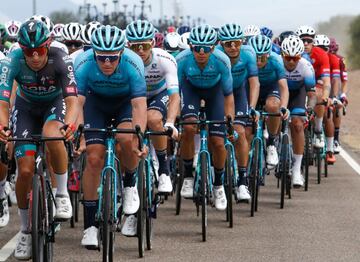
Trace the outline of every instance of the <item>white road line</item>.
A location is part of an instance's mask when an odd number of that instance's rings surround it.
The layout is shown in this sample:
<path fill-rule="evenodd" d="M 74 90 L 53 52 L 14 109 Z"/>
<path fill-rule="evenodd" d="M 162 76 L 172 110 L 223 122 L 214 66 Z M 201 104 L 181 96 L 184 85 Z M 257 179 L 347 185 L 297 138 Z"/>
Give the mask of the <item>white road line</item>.
<path fill-rule="evenodd" d="M 340 149 L 340 154 L 345 161 L 351 166 L 358 175 L 360 175 L 360 165 L 347 153 L 344 149 Z"/>
<path fill-rule="evenodd" d="M 18 236 L 19 233 L 17 233 L 9 242 L 4 245 L 0 251 L 0 262 L 4 262 L 5 261 L 10 257 L 14 250 L 16 245 L 16 243 Z"/>

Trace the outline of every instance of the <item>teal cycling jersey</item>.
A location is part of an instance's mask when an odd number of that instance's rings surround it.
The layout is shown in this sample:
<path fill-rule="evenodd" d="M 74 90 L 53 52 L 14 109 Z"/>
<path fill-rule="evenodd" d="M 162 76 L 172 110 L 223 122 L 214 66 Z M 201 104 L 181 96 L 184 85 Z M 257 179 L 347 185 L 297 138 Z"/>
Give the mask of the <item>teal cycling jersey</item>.
<path fill-rule="evenodd" d="M 204 68 L 200 69 L 191 50 L 189 49 L 181 52 L 176 58 L 178 65 L 178 72 L 179 86 L 181 87 L 186 80 L 190 82 L 194 87 L 201 89 L 209 89 L 219 84 L 220 85 L 225 96 L 232 94 L 233 90 L 233 81 L 231 73 L 231 66 L 229 58 L 225 54 L 219 50 L 215 49 L 209 58 L 208 62 Z"/>
<path fill-rule="evenodd" d="M 260 85 L 263 86 L 268 86 L 273 84 L 277 82 L 277 81 L 281 79 L 285 79 L 286 76 L 283 61 L 279 55 L 273 52 L 271 52 L 266 65 L 262 68 L 259 68 L 259 77 Z"/>
<path fill-rule="evenodd" d="M 122 54 L 118 65 L 113 74 L 109 76 L 103 74 L 99 67 L 95 58 L 93 49 L 90 49 L 80 55 L 76 58 L 74 66 L 75 70 L 75 77 L 78 84 L 78 90 L 79 94 L 85 96 L 89 91 L 104 97 L 120 97 L 127 96 L 131 98 L 142 97 L 146 97 L 146 84 L 144 74 L 144 67 L 143 62 L 139 56 L 129 49 L 125 48 Z"/>
<path fill-rule="evenodd" d="M 256 55 L 252 47 L 244 45 L 242 45 L 240 49 L 240 56 L 237 62 L 231 66 L 231 70 L 233 81 L 233 88 L 234 90 L 242 87 L 245 81 L 249 78 L 256 76 L 258 76 L 258 70 L 256 60 Z M 216 48 L 225 53 L 224 48 L 220 45 L 219 44 Z"/>
<path fill-rule="evenodd" d="M 68 96 L 77 96 L 77 88 L 73 68 L 73 64 L 71 59 L 65 52 L 58 48 L 50 46 L 48 54 L 48 60 L 44 67 L 38 71 L 33 71 L 27 64 L 22 49 L 17 49 L 13 51 L 5 58 L 0 61 L 0 100 L 9 102 L 14 81 L 15 79 L 18 84 L 17 95 L 22 97 L 25 101 L 39 103 L 48 102 L 53 100 L 62 94 L 64 98 Z"/>

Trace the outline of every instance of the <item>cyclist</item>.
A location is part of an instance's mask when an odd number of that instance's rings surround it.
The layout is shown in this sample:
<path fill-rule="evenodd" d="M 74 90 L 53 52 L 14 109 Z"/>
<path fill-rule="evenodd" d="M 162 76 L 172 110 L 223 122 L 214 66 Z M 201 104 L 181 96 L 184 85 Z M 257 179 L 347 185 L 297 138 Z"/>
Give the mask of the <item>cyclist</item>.
<path fill-rule="evenodd" d="M 264 105 L 267 112 L 272 113 L 281 113 L 285 120 L 288 116 L 287 103 L 288 105 L 289 94 L 283 62 L 280 56 L 273 52 L 271 50 L 272 43 L 270 38 L 262 35 L 258 35 L 250 38 L 249 43 L 253 48 L 257 57 L 257 65 L 259 70 L 260 92 L 258 105 Z M 275 144 L 275 137 L 277 136 L 280 124 L 280 117 L 269 117 L 267 121 L 267 126 L 269 134 L 269 137 L 267 145 L 267 151 L 266 162 L 269 168 L 274 168 L 278 163 L 278 156 Z"/>
<path fill-rule="evenodd" d="M 270 38 L 271 40 L 273 37 L 273 32 L 270 28 L 266 27 L 261 27 L 260 30 L 262 35 L 264 35 Z M 272 51 L 278 54 L 282 53 L 281 52 L 281 50 L 280 46 L 273 41 L 272 47 Z"/>
<path fill-rule="evenodd" d="M 206 115 L 208 120 L 223 120 L 225 115 L 234 116 L 234 101 L 230 60 L 226 55 L 219 50 L 215 49 L 215 45 L 217 40 L 217 32 L 210 26 L 205 24 L 196 27 L 191 30 L 190 37 L 190 49 L 183 51 L 177 56 L 178 68 L 178 74 L 181 92 L 182 101 L 181 108 L 181 114 L 184 119 L 191 120 L 195 120 L 198 116 L 201 99 L 205 100 L 206 106 Z M 213 163 L 215 174 L 214 189 L 215 205 L 216 209 L 221 210 L 226 209 L 227 203 L 226 197 L 224 192 L 223 179 L 226 154 L 224 143 L 225 127 L 222 125 L 209 125 L 209 139 L 213 154 Z M 183 160 L 185 170 L 184 175 L 184 182 L 181 191 L 181 196 L 191 198 L 193 195 L 193 189 L 194 181 L 192 172 L 194 152 L 194 138 L 196 131 L 196 127 L 186 125 L 182 134 L 181 149 L 181 156 Z"/>
<path fill-rule="evenodd" d="M 186 25 L 183 25 L 179 27 L 176 31 L 180 36 L 184 34 L 185 33 L 189 33 L 191 30 L 190 26 Z"/>
<path fill-rule="evenodd" d="M 92 21 L 87 24 L 87 25 L 82 27 L 81 35 L 81 39 L 83 42 L 83 51 L 86 51 L 91 48 L 91 37 L 94 31 L 101 26 L 101 23 L 97 21 Z M 77 52 L 82 53 L 81 51 L 77 51 Z"/>
<path fill-rule="evenodd" d="M 348 104 L 347 95 L 346 96 L 347 90 L 347 73 L 345 61 L 345 58 L 338 54 L 337 52 L 339 48 L 339 46 L 335 38 L 330 38 L 330 41 L 329 52 L 337 56 L 340 60 L 340 65 L 341 87 L 341 91 L 337 94 L 333 94 L 338 96 L 338 98 L 342 103 L 345 107 Z M 341 114 L 336 115 L 335 113 L 334 118 L 334 124 L 335 128 L 334 139 L 334 153 L 336 154 L 340 152 L 340 147 L 339 136 L 341 121 Z"/>
<path fill-rule="evenodd" d="M 187 33 L 183 33 L 180 37 L 179 48 L 180 52 L 186 49 L 190 49 L 189 41 L 190 33 L 191 32 L 185 32 Z"/>
<path fill-rule="evenodd" d="M 179 48 L 180 40 L 180 36 L 179 34 L 175 32 L 170 32 L 172 33 L 168 33 L 165 37 L 163 45 L 164 45 L 164 49 L 174 57 L 175 57 L 179 54 L 180 50 Z"/>
<path fill-rule="evenodd" d="M 329 52 L 328 52 L 330 43 L 330 39 L 325 35 L 316 35 L 315 38 L 314 45 L 321 48 L 328 53 L 330 67 L 331 90 L 330 95 L 333 100 L 336 101 L 337 94 L 340 92 L 341 81 L 340 78 L 340 59 L 335 55 Z M 334 164 L 336 160 L 334 153 L 334 124 L 332 115 L 325 118 L 325 128 L 327 151 L 326 159 L 329 164 Z"/>
<path fill-rule="evenodd" d="M 0 85 L 1 93 L 1 126 L 0 139 L 4 142 L 11 133 L 4 128 L 8 126 L 9 110 L 9 100 L 14 79 L 18 84 L 17 94 L 12 117 L 13 137 L 24 138 L 31 134 L 41 133 L 47 137 L 64 135 L 67 140 L 71 139 L 75 130 L 74 124 L 77 118 L 78 112 L 77 88 L 73 73 L 72 60 L 61 50 L 50 46 L 50 33 L 44 23 L 34 20 L 30 20 L 21 25 L 18 37 L 21 48 L 10 53 L 8 59 L 2 60 L 0 65 L 3 79 Z M 15 259 L 29 259 L 31 255 L 31 236 L 28 226 L 29 211 L 27 198 L 34 170 L 34 156 L 36 149 L 36 145 L 25 142 L 15 142 L 15 156 L 17 160 L 18 172 L 18 178 L 16 182 L 16 192 L 21 224 L 20 233 L 15 250 Z M 52 166 L 56 174 L 57 190 L 55 198 L 56 206 L 56 213 L 55 218 L 63 220 L 71 218 L 72 210 L 67 188 L 67 154 L 63 142 L 59 141 L 46 143 L 50 154 L 58 156 L 52 158 Z M 60 131 L 61 127 L 66 131 Z"/>
<path fill-rule="evenodd" d="M 254 25 L 248 25 L 248 27 L 247 25 L 243 31 L 244 37 L 244 43 L 247 44 L 249 39 L 254 36 L 262 34 L 261 33 L 260 28 L 258 26 Z"/>
<path fill-rule="evenodd" d="M 329 60 L 328 56 L 326 52 L 320 48 L 313 45 L 314 40 L 315 36 L 315 31 L 312 27 L 308 26 L 301 26 L 297 29 L 296 34 L 300 37 L 304 44 L 304 49 L 306 53 L 310 54 L 315 72 L 316 82 L 317 80 L 316 89 L 317 101 L 318 103 L 326 101 L 328 106 L 331 104 L 331 99 L 329 97 L 331 89 L 330 74 L 330 67 Z M 317 105 L 314 110 L 316 114 L 315 121 L 315 134 L 314 147 L 319 148 L 324 148 L 324 138 L 322 134 L 323 118 L 325 110 L 325 107 L 321 105 Z"/>
<path fill-rule="evenodd" d="M 61 23 L 59 23 L 54 25 L 53 30 L 51 33 L 54 40 L 61 42 L 64 40 L 62 35 L 62 31 L 65 25 Z"/>
<path fill-rule="evenodd" d="M 64 40 L 64 44 L 65 44 L 68 50 L 70 57 L 72 57 L 72 54 L 79 50 L 82 50 L 83 46 L 83 42 L 81 37 L 81 33 L 83 28 L 83 26 L 78 23 L 70 23 L 65 25 L 61 32 L 62 36 Z"/>
<path fill-rule="evenodd" d="M 306 97 L 308 97 L 308 102 L 307 110 L 312 111 L 316 103 L 315 86 L 315 75 L 314 70 L 310 62 L 303 58 L 301 56 L 304 51 L 304 44 L 298 36 L 290 35 L 282 41 L 281 49 L 282 51 L 282 58 L 284 63 L 287 81 L 289 89 L 289 105 L 288 107 L 291 113 L 305 113 L 306 110 L 305 105 Z M 304 122 L 302 117 L 296 116 L 292 116 L 290 126 L 292 139 L 293 157 L 294 160 L 292 164 L 292 186 L 299 187 L 303 186 L 304 182 L 303 176 L 301 174 L 301 166 L 304 149 Z"/>
<path fill-rule="evenodd" d="M 121 30 L 114 26 L 107 25 L 96 28 L 91 38 L 92 48 L 79 55 L 75 62 L 75 74 L 78 85 L 81 110 L 79 116 L 79 123 L 85 123 L 85 127 L 98 128 L 104 128 L 110 124 L 111 120 L 115 118 L 115 123 L 118 128 L 134 128 L 138 124 L 144 132 L 146 125 L 146 87 L 143 62 L 134 52 L 125 48 L 125 36 Z M 81 244 L 88 249 L 98 248 L 98 230 L 95 223 L 95 216 L 98 205 L 98 198 L 97 189 L 99 185 L 101 171 L 104 165 L 105 147 L 105 138 L 103 134 L 95 133 L 85 133 L 86 147 L 86 165 L 83 176 L 84 206 L 84 233 Z M 145 150 L 139 152 L 137 136 L 128 134 L 118 134 L 116 138 L 121 148 L 121 152 L 127 152 L 121 155 L 122 164 L 125 170 L 124 183 L 124 204 L 123 209 L 125 214 L 133 214 L 137 212 L 140 203 L 136 184 L 136 172 L 139 161 L 138 157 L 144 156 Z"/>
<path fill-rule="evenodd" d="M 242 45 L 243 38 L 243 33 L 241 27 L 236 24 L 226 24 L 220 28 L 218 34 L 220 41 L 220 46 L 217 47 L 228 56 L 231 62 L 231 71 L 233 79 L 233 91 L 235 103 L 235 115 L 247 115 L 249 111 L 251 115 L 254 113 L 259 93 L 259 87 L 258 70 L 256 62 L 256 56 L 253 50 L 250 46 Z M 238 166 L 239 178 L 236 191 L 238 200 L 249 200 L 251 197 L 248 190 L 247 179 L 247 169 L 249 146 L 245 133 L 245 128 L 247 124 L 246 120 L 235 121 L 235 129 L 239 136 L 239 138 L 235 143 L 237 162 Z M 247 86 L 249 86 L 250 93 L 249 97 L 250 100 L 248 104 L 247 93 Z M 250 110 L 248 109 L 250 104 Z"/>

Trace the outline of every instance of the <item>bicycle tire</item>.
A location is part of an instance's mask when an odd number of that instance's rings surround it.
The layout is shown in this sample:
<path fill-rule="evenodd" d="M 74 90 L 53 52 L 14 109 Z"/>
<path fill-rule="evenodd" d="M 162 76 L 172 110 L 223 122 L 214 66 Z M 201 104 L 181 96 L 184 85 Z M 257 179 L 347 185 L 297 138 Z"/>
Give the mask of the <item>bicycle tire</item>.
<path fill-rule="evenodd" d="M 72 208 L 72 215 L 70 219 L 70 224 L 71 228 L 74 228 L 75 226 L 75 200 L 76 202 L 75 197 L 75 195 L 76 193 L 72 191 L 69 191 L 69 195 Z"/>
<path fill-rule="evenodd" d="M 79 215 L 79 194 L 81 193 L 77 192 L 75 194 L 75 220 L 76 224 L 79 220 L 78 221 Z"/>
<path fill-rule="evenodd" d="M 139 256 L 141 259 L 144 255 L 145 251 L 145 241 L 146 237 L 145 226 L 146 221 L 145 199 L 146 195 L 144 179 L 145 176 L 144 171 L 144 159 L 142 159 L 139 164 L 138 171 L 137 187 L 139 196 L 140 203 L 139 208 L 137 214 L 137 228 L 138 246 L 138 250 Z"/>
<path fill-rule="evenodd" d="M 317 183 L 320 184 L 321 182 L 321 170 L 322 154 L 322 149 L 319 149 L 319 147 L 316 151 L 316 156 L 317 172 Z"/>
<path fill-rule="evenodd" d="M 182 202 L 181 195 L 181 190 L 183 183 L 184 179 L 184 175 L 183 173 L 184 171 L 183 162 L 180 157 L 179 159 L 178 157 L 178 171 L 179 176 L 177 176 L 176 189 L 176 200 L 175 198 L 176 204 L 176 215 L 178 215 L 180 214 L 181 206 L 181 200 Z"/>
<path fill-rule="evenodd" d="M 280 208 L 283 209 L 284 207 L 284 203 L 285 199 L 286 189 L 288 181 L 288 174 L 287 169 L 288 171 L 287 162 L 289 157 L 288 153 L 289 155 L 288 149 L 289 139 L 287 135 L 283 135 L 281 141 L 282 141 L 281 148 L 281 158 L 280 156 L 281 161 L 280 165 L 281 165 L 280 169 L 281 173 L 281 191 Z"/>
<path fill-rule="evenodd" d="M 225 173 L 225 180 L 224 182 L 225 192 L 227 199 L 226 217 L 226 221 L 229 222 L 229 227 L 232 228 L 233 226 L 233 176 L 234 172 L 233 167 L 233 162 L 232 157 L 231 150 L 230 146 L 227 146 L 226 149 L 227 154 L 226 158 Z"/>
<path fill-rule="evenodd" d="M 251 205 L 250 214 L 252 218 L 254 215 L 257 204 L 257 192 L 256 194 L 257 188 L 257 182 L 259 170 L 259 156 L 260 144 L 257 138 L 254 142 L 254 146 L 253 153 L 250 165 L 249 179 L 249 183 L 251 190 Z"/>
<path fill-rule="evenodd" d="M 310 158 L 310 129 L 309 131 L 310 126 L 308 126 L 305 131 L 305 143 L 304 160 L 305 169 L 304 167 L 305 174 L 304 189 L 306 191 L 308 191 L 309 172 Z"/>
<path fill-rule="evenodd" d="M 327 177 L 328 177 L 328 163 L 326 159 L 326 156 L 324 160 L 323 158 L 324 164 L 324 176 Z"/>
<path fill-rule="evenodd" d="M 146 175 L 147 180 L 149 179 L 150 181 L 147 181 L 147 185 L 151 186 L 146 190 L 147 194 L 151 194 L 150 195 L 151 202 L 149 199 L 148 195 L 146 195 L 145 207 L 146 211 L 146 244 L 147 250 L 151 250 L 152 248 L 153 227 L 153 223 L 152 210 L 153 205 L 156 205 L 155 200 L 155 195 L 154 191 L 155 187 L 154 180 L 147 166 L 146 167 Z"/>
<path fill-rule="evenodd" d="M 55 228 L 53 212 L 53 201 L 54 201 L 50 193 L 51 187 L 50 183 L 48 185 L 50 186 L 46 187 L 45 185 L 45 194 L 47 198 L 47 202 L 48 228 L 45 230 L 47 231 L 47 235 L 45 247 L 45 257 L 47 262 L 52 262 L 53 260 L 53 244 L 55 240 Z"/>
<path fill-rule="evenodd" d="M 43 203 L 45 202 L 41 199 L 42 197 L 42 188 L 41 190 L 39 175 L 35 174 L 32 180 L 32 191 L 31 214 L 31 224 L 32 228 L 31 232 L 32 238 L 32 260 L 36 262 L 40 262 L 44 261 L 44 251 L 45 239 L 43 219 L 44 213 L 43 215 L 44 208 Z"/>
<path fill-rule="evenodd" d="M 112 190 L 111 181 L 112 174 L 111 170 L 107 170 L 105 174 L 103 189 L 102 200 L 102 217 L 103 215 L 102 224 L 102 235 L 103 257 L 103 261 L 105 262 L 109 262 L 113 261 L 113 245 L 112 240 L 113 234 L 111 226 L 112 225 L 111 216 L 111 207 L 112 203 L 111 196 L 111 188 Z"/>
<path fill-rule="evenodd" d="M 207 188 L 208 168 L 207 157 L 205 152 L 202 152 L 201 155 L 200 159 L 201 163 L 201 178 L 200 185 L 201 205 L 202 226 L 202 241 L 205 242 L 207 237 Z"/>

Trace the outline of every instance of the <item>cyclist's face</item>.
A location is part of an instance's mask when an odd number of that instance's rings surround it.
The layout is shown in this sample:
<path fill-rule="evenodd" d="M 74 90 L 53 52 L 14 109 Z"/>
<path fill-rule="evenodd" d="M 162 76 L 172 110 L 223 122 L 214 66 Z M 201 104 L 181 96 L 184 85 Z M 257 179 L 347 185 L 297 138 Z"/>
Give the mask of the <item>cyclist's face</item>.
<path fill-rule="evenodd" d="M 313 38 L 309 37 L 304 37 L 302 38 L 301 38 L 304 44 L 305 52 L 310 54 L 312 50 L 313 46 Z"/>
<path fill-rule="evenodd" d="M 208 61 L 210 56 L 214 49 L 213 47 L 212 47 L 210 52 L 206 52 L 205 53 L 204 48 L 200 48 L 199 52 L 193 48 L 193 52 L 192 50 L 195 59 L 197 63 L 202 64 L 206 64 Z"/>
<path fill-rule="evenodd" d="M 44 46 L 44 50 L 40 52 L 35 49 L 34 50 L 30 55 L 30 53 L 26 54 L 24 52 L 24 58 L 25 56 L 26 63 L 32 70 L 37 71 L 41 70 L 46 64 L 48 59 L 48 48 Z"/>
<path fill-rule="evenodd" d="M 103 74 L 108 76 L 113 74 L 115 71 L 119 63 L 120 58 L 122 51 L 106 52 L 100 52 L 100 51 L 95 53 L 96 60 L 99 67 Z"/>
<path fill-rule="evenodd" d="M 223 47 L 225 52 L 229 57 L 230 58 L 236 58 L 239 56 L 240 52 L 240 50 L 242 42 L 241 40 L 238 40 L 234 41 L 229 41 L 221 42 L 221 44 Z"/>
<path fill-rule="evenodd" d="M 282 55 L 283 60 L 285 68 L 289 71 L 293 71 L 296 67 L 298 64 L 301 57 L 302 56 L 290 57 L 289 57 Z"/>
<path fill-rule="evenodd" d="M 268 61 L 269 54 L 262 54 L 264 55 L 257 56 L 257 64 L 258 68 L 262 68 L 265 67 Z"/>
<path fill-rule="evenodd" d="M 144 41 L 140 41 L 136 42 L 136 41 L 129 43 L 129 48 L 140 56 L 144 63 L 145 63 L 149 60 L 153 46 L 154 46 L 154 41 L 152 40 L 148 40 Z"/>

